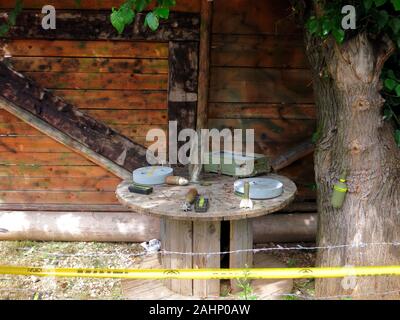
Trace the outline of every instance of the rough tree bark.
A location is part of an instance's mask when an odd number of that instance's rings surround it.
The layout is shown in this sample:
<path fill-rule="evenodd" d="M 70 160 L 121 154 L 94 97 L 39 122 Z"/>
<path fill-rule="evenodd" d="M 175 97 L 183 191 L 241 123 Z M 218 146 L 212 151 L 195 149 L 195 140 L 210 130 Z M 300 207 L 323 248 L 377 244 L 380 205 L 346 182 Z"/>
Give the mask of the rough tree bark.
<path fill-rule="evenodd" d="M 316 179 L 318 191 L 318 208 L 320 215 L 317 240 L 319 246 L 330 246 L 346 244 L 378 243 L 363 248 L 324 249 L 318 252 L 317 261 L 318 266 L 339 266 L 400 265 L 400 246 L 378 245 L 380 243 L 398 242 L 400 238 L 400 150 L 395 143 L 393 129 L 389 123 L 383 121 L 382 112 L 384 101 L 379 92 L 382 88 L 380 77 L 383 65 L 393 50 L 391 42 L 384 39 L 380 42 L 369 39 L 366 33 L 360 33 L 340 46 L 332 40 L 321 41 L 306 35 L 306 46 L 312 68 L 320 137 L 316 147 L 315 156 Z M 400 297 L 400 277 L 387 276 L 348 279 L 321 279 L 316 282 L 316 294 L 320 297 L 343 295 L 349 295 L 355 298 L 383 299 Z M 333 209 L 330 200 L 334 183 L 336 183 L 343 169 L 348 171 L 349 191 L 342 209 Z"/>

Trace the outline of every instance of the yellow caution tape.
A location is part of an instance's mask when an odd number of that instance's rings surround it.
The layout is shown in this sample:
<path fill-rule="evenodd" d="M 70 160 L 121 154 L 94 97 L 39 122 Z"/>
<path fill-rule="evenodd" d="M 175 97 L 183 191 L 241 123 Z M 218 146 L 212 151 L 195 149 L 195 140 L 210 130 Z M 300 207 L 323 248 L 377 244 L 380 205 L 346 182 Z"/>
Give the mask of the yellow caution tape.
<path fill-rule="evenodd" d="M 258 279 L 287 279 L 310 278 L 340 278 L 350 276 L 400 276 L 400 266 L 379 266 L 357 267 L 336 267 L 314 268 L 262 268 L 240 269 L 145 269 L 105 269 L 83 268 L 53 268 L 6 266 L 0 266 L 0 274 L 6 275 L 17 275 L 53 277 L 73 277 L 96 278 L 112 278 L 135 279 L 198 279 L 202 280 L 211 279 L 237 279 L 241 278 Z"/>

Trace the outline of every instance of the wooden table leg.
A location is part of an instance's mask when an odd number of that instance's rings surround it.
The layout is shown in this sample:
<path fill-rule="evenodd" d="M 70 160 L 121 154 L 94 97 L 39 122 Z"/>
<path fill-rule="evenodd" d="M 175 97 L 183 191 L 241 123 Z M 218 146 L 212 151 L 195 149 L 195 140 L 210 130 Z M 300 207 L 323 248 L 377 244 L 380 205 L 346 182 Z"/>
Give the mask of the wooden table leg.
<path fill-rule="evenodd" d="M 208 221 L 204 222 L 196 221 L 193 224 L 193 253 L 218 252 L 220 251 L 221 232 L 221 223 L 218 221 Z M 219 297 L 220 293 L 220 280 L 193 280 L 193 295 L 199 297 Z M 193 258 L 193 269 L 208 268 L 220 268 L 220 255 L 195 255 Z"/>
<path fill-rule="evenodd" d="M 251 221 L 248 219 L 244 219 L 242 220 L 235 220 L 230 222 L 230 246 L 229 250 L 231 251 L 251 249 L 253 248 L 253 233 Z M 229 268 L 251 268 L 253 264 L 253 253 L 250 251 L 246 252 L 240 253 L 234 253 L 230 254 L 229 261 Z M 231 286 L 234 291 L 237 291 L 237 280 L 233 279 L 231 282 Z"/>
<path fill-rule="evenodd" d="M 162 247 L 164 250 L 176 252 L 185 252 L 192 253 L 193 233 L 192 221 L 184 221 L 168 219 L 163 219 L 161 226 L 161 237 Z M 192 255 L 170 254 L 165 254 L 162 260 L 164 269 L 179 269 L 192 268 Z M 193 295 L 193 280 L 179 280 L 171 279 L 164 282 L 167 287 L 174 292 L 184 295 Z"/>

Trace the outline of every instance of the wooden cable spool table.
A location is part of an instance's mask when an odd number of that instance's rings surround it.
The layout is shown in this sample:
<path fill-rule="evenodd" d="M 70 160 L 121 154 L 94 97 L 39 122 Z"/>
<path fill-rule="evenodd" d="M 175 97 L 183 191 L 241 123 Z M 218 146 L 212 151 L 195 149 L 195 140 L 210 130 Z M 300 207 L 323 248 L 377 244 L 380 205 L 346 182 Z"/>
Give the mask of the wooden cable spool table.
<path fill-rule="evenodd" d="M 118 200 L 126 207 L 137 213 L 146 214 L 161 218 L 161 241 L 163 250 L 177 253 L 177 254 L 162 254 L 162 264 L 165 269 L 206 268 L 221 268 L 220 254 L 200 255 L 195 253 L 206 253 L 221 252 L 221 224 L 229 224 L 229 251 L 253 249 L 253 232 L 251 226 L 251 219 L 281 210 L 293 201 L 297 190 L 296 186 L 290 179 L 272 173 L 269 177 L 279 180 L 283 183 L 283 194 L 277 198 L 266 200 L 253 200 L 254 205 L 252 209 L 243 209 L 239 207 L 241 198 L 233 193 L 233 185 L 236 178 L 217 175 L 208 177 L 200 184 L 184 186 L 175 186 L 165 185 L 155 186 L 152 195 L 142 195 L 129 192 L 128 187 L 133 181 L 124 180 L 117 188 L 116 193 Z M 220 280 L 176 280 L 172 279 L 163 282 L 169 289 L 181 295 L 202 297 L 219 296 L 220 292 Z M 184 212 L 181 208 L 187 192 L 192 188 L 196 188 L 200 194 L 210 199 L 210 209 L 206 213 Z M 247 251 L 238 253 L 229 253 L 229 268 L 245 268 L 253 266 L 253 251 Z M 178 253 L 189 253 L 184 255 Z"/>

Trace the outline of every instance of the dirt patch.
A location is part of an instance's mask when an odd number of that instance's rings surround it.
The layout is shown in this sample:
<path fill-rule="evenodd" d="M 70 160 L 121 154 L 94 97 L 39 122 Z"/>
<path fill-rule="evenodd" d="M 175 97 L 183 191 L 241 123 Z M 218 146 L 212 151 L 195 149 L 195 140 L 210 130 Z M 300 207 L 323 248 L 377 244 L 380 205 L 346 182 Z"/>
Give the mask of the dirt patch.
<path fill-rule="evenodd" d="M 283 244 L 285 243 L 278 244 L 271 243 L 263 245 L 257 246 L 259 248 L 277 248 L 278 250 L 270 251 L 276 258 L 285 263 L 287 267 L 291 268 L 314 267 L 316 262 L 316 250 L 300 249 L 300 247 L 307 248 L 314 246 L 316 244 L 304 243 L 297 243 Z M 315 297 L 315 279 L 294 279 L 294 286 L 292 294 L 284 298 L 290 300 L 303 299 L 307 299 Z M 289 248 L 297 248 L 293 250 L 284 250 L 288 249 Z M 282 250 L 278 248 L 284 248 Z"/>
<path fill-rule="evenodd" d="M 53 242 L 7 241 L 0 243 L 0 265 L 51 267 L 98 268 L 106 267 L 113 268 L 133 268 L 140 257 L 134 256 L 143 251 L 139 244 L 111 243 L 81 243 Z M 0 275 L 0 299 L 44 299 L 48 300 L 63 299 L 76 299 L 80 300 L 97 299 L 123 299 L 121 291 L 121 279 L 100 279 L 66 278 Z"/>

